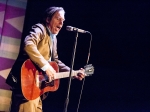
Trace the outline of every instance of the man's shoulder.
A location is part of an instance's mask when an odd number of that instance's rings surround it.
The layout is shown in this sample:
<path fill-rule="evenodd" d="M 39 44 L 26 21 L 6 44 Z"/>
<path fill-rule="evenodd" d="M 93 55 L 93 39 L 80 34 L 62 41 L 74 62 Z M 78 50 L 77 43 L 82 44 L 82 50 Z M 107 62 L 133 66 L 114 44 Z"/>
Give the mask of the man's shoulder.
<path fill-rule="evenodd" d="M 39 23 L 38 23 L 34 25 L 33 24 L 32 29 L 38 29 L 36 30 L 40 29 L 42 32 L 43 33 L 45 34 L 46 32 L 46 28 L 43 24 Z"/>
<path fill-rule="evenodd" d="M 35 26 L 43 28 L 45 28 L 45 25 L 41 24 L 42 23 L 38 23 L 33 26 Z"/>
<path fill-rule="evenodd" d="M 35 28 L 39 28 L 43 30 L 47 29 L 46 28 L 43 24 L 39 23 L 36 24 L 31 27 Z"/>
<path fill-rule="evenodd" d="M 45 25 L 44 25 L 40 23 L 36 23 L 38 24 L 34 24 L 32 27 L 32 30 L 30 31 L 39 32 L 43 34 L 46 35 L 47 32 L 46 29 Z"/>

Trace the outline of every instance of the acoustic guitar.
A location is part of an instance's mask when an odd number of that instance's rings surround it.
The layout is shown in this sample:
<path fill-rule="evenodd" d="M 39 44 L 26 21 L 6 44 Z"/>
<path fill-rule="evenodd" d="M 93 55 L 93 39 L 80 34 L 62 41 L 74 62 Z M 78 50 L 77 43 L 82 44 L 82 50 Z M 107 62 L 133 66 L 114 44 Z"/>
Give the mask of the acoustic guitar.
<path fill-rule="evenodd" d="M 47 75 L 34 64 L 33 63 L 30 59 L 27 59 L 23 64 L 21 68 L 21 85 L 23 96 L 28 100 L 33 100 L 37 98 L 47 92 L 54 91 L 56 91 L 58 89 L 59 85 L 59 79 L 69 77 L 70 72 L 59 72 L 59 69 L 57 63 L 53 61 L 48 63 L 55 69 L 56 73 L 54 76 L 54 80 L 50 82 L 49 83 Z M 94 67 L 90 64 L 91 65 L 86 65 L 84 68 L 85 76 L 89 76 L 93 74 L 94 72 Z M 71 73 L 71 76 L 75 76 L 76 75 L 80 72 L 81 72 L 80 70 L 74 71 L 74 69 Z"/>

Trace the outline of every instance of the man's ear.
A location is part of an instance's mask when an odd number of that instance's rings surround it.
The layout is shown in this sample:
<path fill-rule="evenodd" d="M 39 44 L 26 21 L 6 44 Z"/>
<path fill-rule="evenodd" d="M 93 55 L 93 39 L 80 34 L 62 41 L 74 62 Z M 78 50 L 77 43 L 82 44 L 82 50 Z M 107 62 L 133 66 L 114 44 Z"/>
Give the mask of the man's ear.
<path fill-rule="evenodd" d="M 46 23 L 50 23 L 50 18 L 48 16 L 46 19 Z"/>

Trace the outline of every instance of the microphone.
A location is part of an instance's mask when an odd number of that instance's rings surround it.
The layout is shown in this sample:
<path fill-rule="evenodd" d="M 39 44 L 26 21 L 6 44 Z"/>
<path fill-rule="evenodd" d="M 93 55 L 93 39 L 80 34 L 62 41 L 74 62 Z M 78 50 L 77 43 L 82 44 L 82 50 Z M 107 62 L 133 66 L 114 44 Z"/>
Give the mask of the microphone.
<path fill-rule="evenodd" d="M 82 33 L 89 33 L 91 32 L 87 31 L 74 27 L 70 26 L 66 26 L 66 30 L 71 31 L 76 31 Z"/>

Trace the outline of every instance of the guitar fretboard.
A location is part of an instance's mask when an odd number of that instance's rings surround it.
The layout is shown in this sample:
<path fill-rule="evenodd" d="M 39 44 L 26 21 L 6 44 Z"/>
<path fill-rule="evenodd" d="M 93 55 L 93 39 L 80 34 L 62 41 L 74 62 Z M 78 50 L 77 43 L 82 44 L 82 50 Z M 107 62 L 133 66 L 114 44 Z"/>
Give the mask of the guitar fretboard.
<path fill-rule="evenodd" d="M 56 73 L 54 76 L 54 79 L 59 79 L 69 77 L 70 72 L 58 72 L 60 73 Z M 76 74 L 80 71 L 72 71 L 71 76 L 73 76 L 78 75 Z"/>

